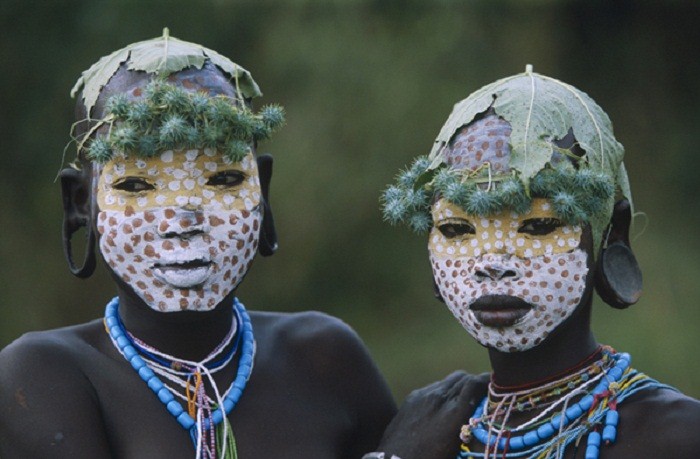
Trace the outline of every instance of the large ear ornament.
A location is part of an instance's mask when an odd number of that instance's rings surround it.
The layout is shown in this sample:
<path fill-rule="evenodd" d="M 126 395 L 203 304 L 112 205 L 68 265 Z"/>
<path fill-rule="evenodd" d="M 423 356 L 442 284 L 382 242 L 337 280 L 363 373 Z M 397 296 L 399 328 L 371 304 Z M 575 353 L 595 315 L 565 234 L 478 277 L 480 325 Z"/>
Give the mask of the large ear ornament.
<path fill-rule="evenodd" d="M 277 250 L 278 246 L 277 237 L 269 199 L 269 189 L 272 173 L 273 157 L 269 154 L 264 154 L 257 157 L 257 162 L 261 188 L 262 196 L 261 204 L 263 208 L 263 216 L 261 224 L 258 250 L 261 256 L 270 256 Z"/>
<path fill-rule="evenodd" d="M 631 209 L 628 200 L 621 200 L 616 203 L 614 209 L 607 237 L 597 262 L 597 267 L 595 275 L 595 287 L 600 297 L 609 305 L 619 309 L 623 309 L 637 302 L 641 296 L 642 286 L 642 274 L 629 242 L 629 230 L 631 219 Z"/>
<path fill-rule="evenodd" d="M 96 239 L 92 222 L 91 195 L 88 188 L 85 172 L 67 167 L 61 171 L 60 175 L 64 213 L 63 222 L 63 244 L 64 254 L 69 266 L 71 273 L 80 278 L 89 278 L 96 268 L 95 243 Z M 73 260 L 72 245 L 72 236 L 84 226 L 86 233 L 86 244 L 82 266 L 78 267 Z"/>

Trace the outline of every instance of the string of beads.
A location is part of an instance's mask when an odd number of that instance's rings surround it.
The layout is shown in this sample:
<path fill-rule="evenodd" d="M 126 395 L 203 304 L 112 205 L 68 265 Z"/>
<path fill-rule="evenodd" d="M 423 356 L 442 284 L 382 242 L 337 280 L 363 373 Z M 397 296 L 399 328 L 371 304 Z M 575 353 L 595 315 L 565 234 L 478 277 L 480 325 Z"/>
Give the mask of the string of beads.
<path fill-rule="evenodd" d="M 574 443 L 578 445 L 583 436 L 587 434 L 585 459 L 598 459 L 602 441 L 606 445 L 613 444 L 616 440 L 619 417 L 617 405 L 638 391 L 661 387 L 673 389 L 631 368 L 629 354 L 615 352 L 612 348 L 604 347 L 599 350 L 600 358 L 589 365 L 574 371 L 556 380 L 525 389 L 508 392 L 499 391 L 492 382 L 489 386 L 489 392 L 479 405 L 467 424 L 463 426 L 460 435 L 462 443 L 458 458 L 562 458 L 568 445 Z M 507 423 L 513 412 L 534 413 L 526 422 L 512 427 Z M 484 452 L 471 451 L 469 445 L 475 440 L 484 446 Z"/>
<path fill-rule="evenodd" d="M 236 459 L 237 455 L 232 429 L 226 417 L 235 408 L 241 397 L 252 371 L 255 351 L 255 344 L 251 321 L 243 305 L 235 298 L 233 306 L 235 316 L 229 331 L 222 341 L 207 357 L 198 362 L 181 359 L 161 352 L 133 336 L 125 328 L 118 314 L 119 302 L 117 296 L 106 305 L 104 324 L 114 345 L 182 427 L 189 432 L 196 451 L 196 459 Z M 241 350 L 236 377 L 225 392 L 220 392 L 213 378 L 213 374 L 222 369 L 232 360 L 240 345 Z M 205 393 L 204 377 L 208 380 L 214 392 L 213 399 Z M 188 403 L 186 411 L 175 397 L 179 397 Z M 158 375 L 181 388 L 180 390 L 163 382 Z M 185 396 L 180 392 L 185 388 Z M 230 346 L 235 337 L 236 343 Z"/>

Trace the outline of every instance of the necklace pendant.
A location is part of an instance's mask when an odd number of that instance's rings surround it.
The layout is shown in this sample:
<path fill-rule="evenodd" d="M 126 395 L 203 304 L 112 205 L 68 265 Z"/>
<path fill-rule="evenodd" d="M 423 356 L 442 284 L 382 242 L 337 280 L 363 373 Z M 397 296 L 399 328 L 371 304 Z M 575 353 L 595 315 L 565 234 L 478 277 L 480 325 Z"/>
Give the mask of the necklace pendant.
<path fill-rule="evenodd" d="M 464 445 L 466 445 L 471 442 L 472 436 L 472 429 L 470 425 L 464 425 L 461 427 L 460 436 L 459 434 L 460 439 Z"/>

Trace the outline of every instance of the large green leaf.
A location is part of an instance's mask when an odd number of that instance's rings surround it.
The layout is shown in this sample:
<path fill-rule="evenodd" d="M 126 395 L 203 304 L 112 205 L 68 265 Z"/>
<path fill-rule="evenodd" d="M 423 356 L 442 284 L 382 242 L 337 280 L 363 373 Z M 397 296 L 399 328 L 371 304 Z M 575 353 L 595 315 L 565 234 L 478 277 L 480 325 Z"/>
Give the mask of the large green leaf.
<path fill-rule="evenodd" d="M 153 74 L 164 76 L 192 67 L 199 69 L 204 65 L 206 58 L 203 52 L 203 47 L 199 45 L 182 41 L 165 35 L 157 39 L 137 43 L 131 46 L 128 66 L 129 70 L 138 70 Z"/>
<path fill-rule="evenodd" d="M 74 97 L 82 90 L 84 104 L 89 114 L 96 102 L 101 90 L 118 69 L 120 65 L 126 62 L 129 69 L 165 76 L 189 68 L 201 69 L 205 62 L 209 60 L 235 81 L 237 87 L 243 97 L 250 98 L 262 95 L 258 86 L 249 72 L 218 53 L 197 44 L 183 41 L 170 36 L 167 27 L 162 36 L 154 39 L 134 43 L 109 55 L 102 58 L 83 73 L 71 90 L 71 96 Z"/>
<path fill-rule="evenodd" d="M 102 58 L 91 66 L 88 70 L 84 71 L 71 90 L 71 97 L 75 97 L 82 88 L 82 92 L 83 102 L 87 110 L 88 116 L 97 99 L 102 88 L 109 80 L 113 74 L 117 71 L 120 65 L 128 59 L 129 55 L 129 49 L 127 47 Z"/>
<path fill-rule="evenodd" d="M 627 199 L 630 203 L 632 213 L 634 214 L 634 204 L 632 198 L 630 185 L 628 176 L 624 162 L 622 162 L 617 172 L 616 182 L 619 189 L 623 197 Z"/>
<path fill-rule="evenodd" d="M 587 152 L 586 157 L 588 167 L 615 177 L 624 152 L 623 147 L 614 139 L 611 123 L 607 115 L 588 95 L 565 83 L 533 72 L 528 68 L 525 73 L 502 79 L 482 88 L 455 105 L 452 113 L 438 135 L 431 152 L 432 167 L 437 167 L 442 160 L 442 151 L 454 133 L 462 126 L 472 121 L 476 115 L 493 106 L 496 113 L 511 124 L 511 167 L 519 172 L 519 177 L 525 184 L 549 162 L 553 151 L 552 140 L 564 137 L 570 128 L 583 149 Z"/>
<path fill-rule="evenodd" d="M 236 86 L 242 96 L 246 98 L 252 98 L 261 96 L 263 94 L 255 81 L 254 81 L 250 72 L 215 51 L 207 49 L 204 49 L 204 54 L 210 59 L 212 63 L 216 65 L 229 75 L 236 80 Z"/>
<path fill-rule="evenodd" d="M 433 145 L 429 158 L 431 162 L 430 168 L 433 169 L 438 167 L 442 162 L 442 154 L 444 149 L 454 134 L 459 128 L 473 120 L 476 115 L 486 110 L 494 101 L 493 97 L 495 87 L 515 77 L 508 77 L 483 87 L 473 93 L 465 99 L 455 104 L 451 113 L 447 120 L 441 129 Z"/>

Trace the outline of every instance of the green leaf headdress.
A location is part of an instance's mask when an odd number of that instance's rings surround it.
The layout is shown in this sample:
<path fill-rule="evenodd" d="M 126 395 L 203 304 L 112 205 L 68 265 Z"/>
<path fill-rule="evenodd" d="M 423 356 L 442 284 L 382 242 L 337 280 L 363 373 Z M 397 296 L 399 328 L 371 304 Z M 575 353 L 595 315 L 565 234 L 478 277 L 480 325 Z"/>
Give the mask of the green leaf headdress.
<path fill-rule="evenodd" d="M 412 165 L 398 176 L 396 183 L 386 189 L 382 198 L 384 218 L 393 224 L 404 223 L 420 233 L 431 228 L 430 204 L 439 196 L 462 207 L 470 213 L 486 216 L 504 209 L 527 212 L 532 196 L 550 198 L 559 217 L 569 224 L 590 223 L 597 249 L 612 212 L 616 195 L 632 200 L 626 173 L 623 162 L 624 148 L 614 137 L 611 123 L 607 115 L 588 95 L 565 83 L 533 72 L 530 65 L 524 73 L 505 78 L 483 87 L 455 105 L 453 110 L 437 137 L 429 155 L 417 158 Z M 449 166 L 450 143 L 459 130 L 491 112 L 511 127 L 509 141 L 510 155 L 505 172 L 497 172 L 488 161 L 478 168 L 457 168 Z M 580 157 L 556 145 L 571 132 L 584 155 Z M 570 159 L 561 162 L 562 156 Z"/>
<path fill-rule="evenodd" d="M 102 58 L 82 74 L 71 91 L 72 98 L 80 93 L 91 126 L 86 135 L 76 141 L 79 154 L 85 152 L 88 159 L 99 162 L 107 162 L 117 152 L 136 154 L 141 157 L 149 157 L 167 149 L 206 147 L 217 148 L 233 160 L 239 160 L 249 152 L 253 141 L 269 138 L 274 130 L 284 124 L 284 110 L 278 105 L 267 105 L 255 114 L 248 106 L 246 101 L 263 94 L 249 72 L 218 53 L 200 45 L 179 40 L 170 36 L 167 27 L 161 37 L 132 44 Z M 168 82 L 169 75 L 188 69 L 201 69 L 210 62 L 234 83 L 236 94 L 235 99 L 225 95 L 213 95 L 188 90 L 181 86 Z M 144 72 L 154 76 L 138 97 L 128 94 L 114 94 L 106 102 L 102 119 L 92 119 L 91 114 L 104 87 L 124 64 L 128 70 Z"/>

